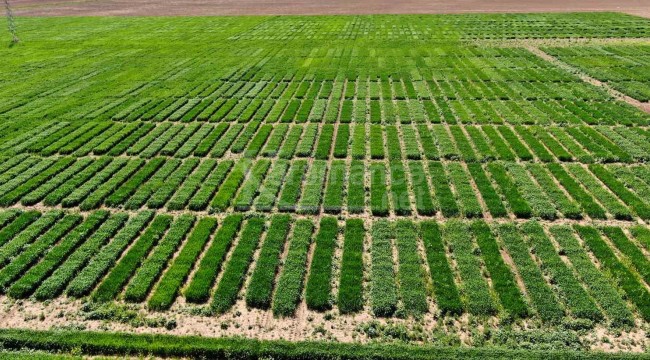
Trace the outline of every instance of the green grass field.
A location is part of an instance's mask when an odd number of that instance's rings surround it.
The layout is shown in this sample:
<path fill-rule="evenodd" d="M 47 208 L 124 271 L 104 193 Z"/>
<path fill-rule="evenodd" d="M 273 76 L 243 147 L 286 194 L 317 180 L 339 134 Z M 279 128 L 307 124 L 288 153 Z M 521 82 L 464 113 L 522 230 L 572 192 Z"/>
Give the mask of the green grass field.
<path fill-rule="evenodd" d="M 264 17 L 18 18 L 21 43 L 0 48 L 0 302 L 0 350 L 35 350 L 76 355 L 226 356 L 230 358 L 370 358 L 441 357 L 498 358 L 555 356 L 634 357 L 650 350 L 650 113 L 650 20 L 614 13 L 560 14 Z M 173 336 L 156 338 L 116 333 L 155 332 Z M 217 337 L 205 343 L 179 335 Z M 0 43 L 10 43 L 3 32 Z"/>

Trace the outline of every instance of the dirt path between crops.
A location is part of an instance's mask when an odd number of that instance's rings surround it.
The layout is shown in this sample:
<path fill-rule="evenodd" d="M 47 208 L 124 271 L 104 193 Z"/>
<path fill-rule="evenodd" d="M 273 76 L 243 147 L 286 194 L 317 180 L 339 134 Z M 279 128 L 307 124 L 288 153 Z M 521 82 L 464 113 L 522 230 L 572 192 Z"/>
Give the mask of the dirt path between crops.
<path fill-rule="evenodd" d="M 503 0 L 492 1 L 478 0 L 332 0 L 325 1 L 317 0 L 182 0 L 174 1 L 152 0 L 12 0 L 17 15 L 47 16 L 83 15 L 88 16 L 100 16 L 104 15 L 125 16 L 143 15 L 148 16 L 175 15 L 278 15 L 282 14 L 299 15 L 334 14 L 425 14 L 448 13 L 552 12 L 593 11 L 611 11 L 624 12 L 650 18 L 650 2 L 646 0 Z"/>

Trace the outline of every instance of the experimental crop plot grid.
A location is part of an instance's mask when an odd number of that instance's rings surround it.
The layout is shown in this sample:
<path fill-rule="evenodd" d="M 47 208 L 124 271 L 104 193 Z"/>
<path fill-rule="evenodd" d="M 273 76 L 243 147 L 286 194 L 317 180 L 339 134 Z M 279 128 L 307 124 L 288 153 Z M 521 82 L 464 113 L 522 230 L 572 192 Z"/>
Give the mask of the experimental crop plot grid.
<path fill-rule="evenodd" d="M 263 317 L 266 329 L 275 321 L 296 322 L 315 317 L 370 338 L 393 320 L 456 334 L 466 331 L 452 323 L 513 324 L 537 329 L 643 331 L 650 317 L 650 115 L 636 105 L 611 96 L 610 87 L 646 105 L 650 96 L 650 21 L 618 14 L 531 14 L 523 15 L 170 18 L 110 19 L 24 18 L 25 45 L 0 51 L 7 65 L 0 70 L 0 290 L 4 299 L 26 299 L 36 307 L 69 300 L 100 319 L 105 305 L 137 309 L 148 315 L 226 319 L 248 314 Z M 302 325 L 312 339 L 337 338 L 317 324 Z M 580 71 L 575 74 L 531 51 L 531 46 Z M 566 38 L 600 39 L 590 44 L 567 45 Z M 379 319 L 379 323 L 364 322 L 363 316 Z M 222 326 L 225 334 L 241 334 Z"/>

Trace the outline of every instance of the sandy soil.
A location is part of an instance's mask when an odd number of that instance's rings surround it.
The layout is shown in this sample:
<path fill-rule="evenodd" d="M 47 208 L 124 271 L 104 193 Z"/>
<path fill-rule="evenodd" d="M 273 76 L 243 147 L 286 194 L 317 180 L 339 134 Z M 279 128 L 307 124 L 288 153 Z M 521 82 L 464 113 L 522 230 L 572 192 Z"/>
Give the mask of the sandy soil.
<path fill-rule="evenodd" d="M 650 17 L 650 1 L 642 0 L 501 0 L 494 1 L 478 0 L 351 0 L 182 0 L 173 1 L 151 0 L 12 0 L 17 15 L 49 16 L 80 15 L 90 16 L 111 15 L 146 15 L 151 16 L 174 15 L 268 15 L 291 14 L 295 15 L 332 14 L 413 14 L 446 13 L 504 12 L 558 12 L 581 11 L 615 11 Z"/>
<path fill-rule="evenodd" d="M 238 301 L 234 308 L 225 314 L 217 316 L 206 316 L 194 314 L 186 307 L 181 308 L 175 307 L 164 313 L 151 313 L 136 305 L 122 306 L 138 313 L 144 319 L 176 320 L 177 327 L 169 330 L 162 327 L 135 326 L 115 320 L 88 320 L 80 300 L 60 298 L 44 303 L 27 300 L 15 301 L 0 295 L 0 307 L 3 313 L 0 317 L 0 328 L 22 328 L 39 330 L 58 329 L 128 332 L 144 334 L 190 335 L 209 337 L 235 336 L 254 339 L 299 341 L 312 340 L 322 340 L 350 343 L 367 343 L 378 339 L 370 339 L 364 332 L 359 330 L 359 326 L 371 323 L 387 326 L 404 326 L 411 333 L 415 332 L 423 336 L 421 340 L 412 339 L 414 344 L 421 343 L 436 344 L 436 329 L 444 333 L 456 335 L 464 345 L 472 345 L 472 333 L 488 328 L 496 329 L 499 322 L 497 318 L 479 319 L 466 315 L 455 319 L 441 318 L 429 312 L 420 319 L 389 319 L 375 318 L 366 312 L 353 315 L 341 315 L 334 311 L 329 312 L 332 318 L 326 318 L 325 314 L 301 309 L 296 317 L 279 319 L 273 317 L 272 312 L 246 308 L 243 300 Z M 583 333 L 580 337 L 589 349 L 607 352 L 642 352 L 649 347 L 650 338 L 644 325 L 638 322 L 633 328 L 622 330 L 613 330 L 600 325 Z M 524 322 L 514 326 L 520 330 L 537 328 L 534 322 Z"/>

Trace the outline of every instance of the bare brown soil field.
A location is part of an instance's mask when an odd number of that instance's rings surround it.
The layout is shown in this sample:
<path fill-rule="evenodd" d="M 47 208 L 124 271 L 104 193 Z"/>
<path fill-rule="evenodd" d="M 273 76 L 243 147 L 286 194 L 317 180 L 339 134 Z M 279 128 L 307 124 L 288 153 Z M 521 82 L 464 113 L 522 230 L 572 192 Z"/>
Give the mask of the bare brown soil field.
<path fill-rule="evenodd" d="M 419 0 L 404 0 L 400 1 L 388 0 L 331 0 L 327 1 L 311 0 L 189 0 L 172 1 L 152 0 L 54 0 L 50 1 L 36 0 L 13 0 L 16 15 L 31 16 L 151 16 L 186 15 L 192 16 L 205 15 L 298 15 L 369 14 L 426 14 L 449 13 L 552 12 L 612 11 L 623 12 L 641 16 L 650 17 L 650 2 L 646 0 L 551 0 L 544 1 L 534 0 L 500 0 L 496 1 L 476 0 L 447 0 L 443 1 Z"/>

